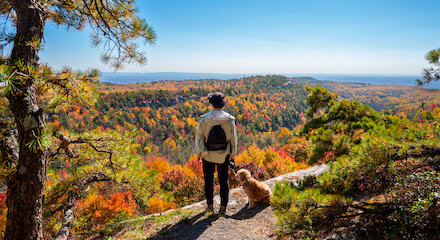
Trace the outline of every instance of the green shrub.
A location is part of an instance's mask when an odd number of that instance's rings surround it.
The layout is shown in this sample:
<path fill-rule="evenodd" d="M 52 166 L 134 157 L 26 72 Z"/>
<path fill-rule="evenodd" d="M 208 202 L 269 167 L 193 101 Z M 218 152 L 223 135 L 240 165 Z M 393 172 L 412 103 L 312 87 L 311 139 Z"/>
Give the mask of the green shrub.
<path fill-rule="evenodd" d="M 337 100 L 335 96 L 321 88 L 314 88 L 308 96 L 309 116 L 314 118 L 303 126 L 301 133 L 310 139 L 312 147 L 310 162 L 328 162 L 329 170 L 316 178 L 303 180 L 297 188 L 287 183 L 275 185 L 274 204 L 281 229 L 281 234 L 287 234 L 295 238 L 315 238 L 319 234 L 339 227 L 352 228 L 346 231 L 354 234 L 361 231 L 379 239 L 437 239 L 440 234 L 440 173 L 440 151 L 438 135 L 435 126 L 428 124 L 418 124 L 380 113 L 358 102 L 351 102 L 344 100 Z M 349 203 L 352 197 L 357 199 L 357 203 Z"/>
<path fill-rule="evenodd" d="M 297 235 L 302 238 L 311 237 L 324 226 L 328 224 L 330 219 L 333 217 L 329 210 L 321 205 L 344 205 L 348 200 L 340 196 L 322 193 L 321 190 L 314 188 L 308 188 L 303 191 L 298 190 L 292 183 L 285 182 L 283 183 L 277 183 L 274 188 L 273 204 L 275 208 L 275 213 L 279 219 L 280 231 L 280 235 Z"/>

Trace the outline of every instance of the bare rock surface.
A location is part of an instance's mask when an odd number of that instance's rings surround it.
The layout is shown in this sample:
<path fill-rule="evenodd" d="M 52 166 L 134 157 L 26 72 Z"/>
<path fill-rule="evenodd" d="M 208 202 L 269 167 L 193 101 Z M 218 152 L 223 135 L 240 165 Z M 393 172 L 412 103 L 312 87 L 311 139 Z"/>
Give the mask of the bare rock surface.
<path fill-rule="evenodd" d="M 199 202 L 194 204 L 183 207 L 182 209 L 201 209 L 194 215 L 177 222 L 170 223 L 153 236 L 147 239 L 177 239 L 182 240 L 186 239 L 211 240 L 217 240 L 221 239 L 228 240 L 264 240 L 276 238 L 276 217 L 274 214 L 272 206 L 265 206 L 257 205 L 254 209 L 247 210 L 247 197 L 242 188 L 242 187 L 230 190 L 230 196 L 226 216 L 220 218 L 217 214 L 207 215 L 203 212 L 206 207 L 206 201 Z M 297 171 L 270 179 L 265 182 L 272 190 L 276 182 L 289 181 L 295 182 L 309 175 L 318 175 L 327 170 L 327 165 L 318 165 L 303 170 Z M 219 196 L 215 196 L 214 200 L 215 212 L 218 212 L 220 200 Z"/>

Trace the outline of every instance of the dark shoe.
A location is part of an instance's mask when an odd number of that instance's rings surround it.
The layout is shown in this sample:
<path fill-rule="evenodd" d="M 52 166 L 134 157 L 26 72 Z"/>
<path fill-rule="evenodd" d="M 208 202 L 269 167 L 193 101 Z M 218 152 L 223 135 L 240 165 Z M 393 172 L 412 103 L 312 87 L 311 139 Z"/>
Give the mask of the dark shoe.
<path fill-rule="evenodd" d="M 210 214 L 214 212 L 214 210 L 213 205 L 208 205 L 205 211 L 205 213 Z"/>
<path fill-rule="evenodd" d="M 221 217 L 226 215 L 226 206 L 221 206 L 219 212 L 219 214 L 217 214 Z"/>

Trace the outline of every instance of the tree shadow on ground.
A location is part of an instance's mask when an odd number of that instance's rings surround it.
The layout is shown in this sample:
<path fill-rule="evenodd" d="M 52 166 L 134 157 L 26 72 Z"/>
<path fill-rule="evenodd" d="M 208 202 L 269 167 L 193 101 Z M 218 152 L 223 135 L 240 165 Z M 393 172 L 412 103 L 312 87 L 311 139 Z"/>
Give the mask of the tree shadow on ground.
<path fill-rule="evenodd" d="M 257 205 L 253 208 L 251 209 L 247 209 L 247 204 L 236 213 L 230 216 L 225 216 L 228 218 L 230 218 L 238 220 L 243 220 L 252 218 L 257 214 L 265 209 L 271 205 L 268 204 L 264 205 Z"/>
<path fill-rule="evenodd" d="M 208 216 L 203 212 L 189 218 L 185 218 L 175 224 L 169 225 L 165 227 L 160 231 L 151 237 L 147 238 L 149 240 L 174 239 L 184 240 L 187 239 L 196 239 L 205 232 L 205 230 L 209 228 L 212 224 L 215 221 L 219 218 L 217 214 L 212 214 Z"/>

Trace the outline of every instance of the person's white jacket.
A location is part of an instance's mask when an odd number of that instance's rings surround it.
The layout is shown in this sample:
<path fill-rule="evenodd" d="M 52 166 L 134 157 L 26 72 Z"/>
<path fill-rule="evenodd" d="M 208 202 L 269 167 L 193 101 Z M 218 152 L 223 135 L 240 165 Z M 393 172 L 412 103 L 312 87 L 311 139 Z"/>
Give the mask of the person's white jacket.
<path fill-rule="evenodd" d="M 228 113 L 222 110 L 214 110 L 203 115 L 201 120 L 200 120 L 195 138 L 195 153 L 203 159 L 209 162 L 220 164 L 224 163 L 228 154 L 233 158 L 235 158 L 237 151 L 237 136 L 235 124 L 235 117 Z M 208 151 L 205 146 L 205 143 L 212 128 L 212 127 L 216 125 L 221 125 L 225 133 L 227 141 L 229 142 L 227 150 Z"/>

